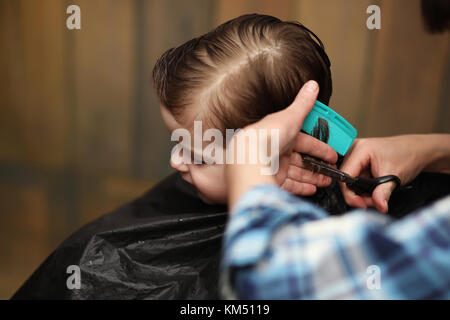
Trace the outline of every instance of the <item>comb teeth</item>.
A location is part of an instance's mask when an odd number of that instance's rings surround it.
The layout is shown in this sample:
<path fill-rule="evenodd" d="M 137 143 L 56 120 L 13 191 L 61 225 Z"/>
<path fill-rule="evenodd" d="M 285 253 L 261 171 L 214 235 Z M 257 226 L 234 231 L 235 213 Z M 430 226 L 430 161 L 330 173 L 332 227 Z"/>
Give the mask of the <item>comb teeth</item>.
<path fill-rule="evenodd" d="M 322 141 L 323 142 L 327 143 L 329 139 L 329 126 L 327 120 L 326 120 L 322 118 L 318 118 L 318 120 L 316 124 L 313 129 L 312 136 Z"/>

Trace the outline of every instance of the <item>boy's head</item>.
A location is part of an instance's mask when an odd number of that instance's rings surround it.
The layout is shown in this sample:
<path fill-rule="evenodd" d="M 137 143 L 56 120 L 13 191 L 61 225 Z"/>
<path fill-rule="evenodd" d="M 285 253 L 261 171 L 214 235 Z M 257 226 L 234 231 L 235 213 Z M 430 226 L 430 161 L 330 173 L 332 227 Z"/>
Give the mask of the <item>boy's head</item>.
<path fill-rule="evenodd" d="M 330 63 L 320 40 L 310 31 L 299 23 L 285 22 L 267 15 L 250 14 L 238 17 L 223 24 L 203 36 L 193 39 L 178 47 L 167 50 L 157 62 L 153 71 L 154 86 L 160 99 L 163 119 L 170 131 L 181 128 L 192 130 L 194 120 L 202 120 L 203 130 L 210 128 L 217 128 L 225 134 L 225 129 L 235 129 L 242 128 L 259 120 L 269 114 L 283 109 L 292 103 L 302 85 L 311 79 L 318 82 L 320 89 L 318 100 L 328 105 L 332 90 Z M 226 202 L 223 167 L 219 165 L 180 164 L 173 167 L 181 172 L 183 178 L 194 185 L 203 199 L 210 202 Z"/>

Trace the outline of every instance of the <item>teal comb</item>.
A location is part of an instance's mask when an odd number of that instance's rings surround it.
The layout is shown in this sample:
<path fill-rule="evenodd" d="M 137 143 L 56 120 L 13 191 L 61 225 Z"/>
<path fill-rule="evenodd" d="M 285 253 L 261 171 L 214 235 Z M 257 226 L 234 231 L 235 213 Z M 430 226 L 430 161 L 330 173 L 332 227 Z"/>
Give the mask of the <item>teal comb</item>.
<path fill-rule="evenodd" d="M 319 101 L 316 101 L 313 108 L 304 121 L 302 130 L 309 135 L 313 135 L 314 128 L 318 125 L 320 118 L 326 120 L 328 124 L 328 129 L 329 131 L 327 144 L 331 146 L 338 154 L 344 156 L 356 138 L 357 134 L 357 130 L 348 122 L 344 118 L 327 106 Z"/>

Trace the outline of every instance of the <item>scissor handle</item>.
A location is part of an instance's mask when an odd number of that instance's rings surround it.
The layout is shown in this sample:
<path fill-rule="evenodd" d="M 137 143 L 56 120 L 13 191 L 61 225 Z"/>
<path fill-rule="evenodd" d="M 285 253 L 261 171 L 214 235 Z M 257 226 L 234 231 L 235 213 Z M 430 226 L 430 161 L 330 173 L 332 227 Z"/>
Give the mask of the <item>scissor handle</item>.
<path fill-rule="evenodd" d="M 393 175 L 389 175 L 376 178 L 369 178 L 355 177 L 353 182 L 347 183 L 347 186 L 357 194 L 360 195 L 371 195 L 376 187 L 381 184 L 392 181 L 396 182 L 396 188 L 401 185 L 401 180 L 397 176 Z"/>

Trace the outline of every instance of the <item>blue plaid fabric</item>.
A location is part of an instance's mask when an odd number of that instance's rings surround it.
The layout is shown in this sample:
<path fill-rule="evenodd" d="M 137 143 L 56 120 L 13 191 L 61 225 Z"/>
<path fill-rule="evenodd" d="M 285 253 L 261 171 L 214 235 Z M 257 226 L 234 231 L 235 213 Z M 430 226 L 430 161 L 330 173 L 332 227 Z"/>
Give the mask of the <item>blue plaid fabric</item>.
<path fill-rule="evenodd" d="M 224 241 L 221 278 L 221 295 L 227 299 L 439 299 L 450 299 L 450 196 L 421 209 L 400 220 L 393 220 L 386 215 L 374 211 L 354 210 L 342 216 L 329 216 L 324 210 L 281 189 L 270 185 L 260 185 L 249 190 L 235 205 L 227 226 Z"/>

